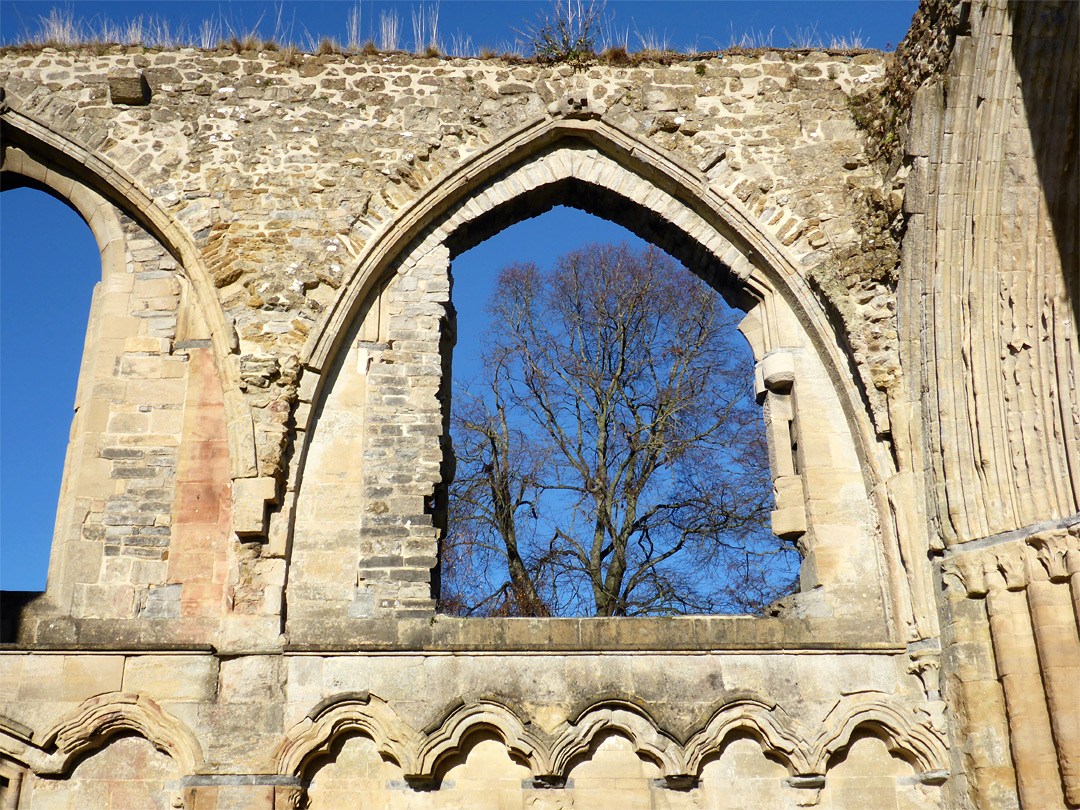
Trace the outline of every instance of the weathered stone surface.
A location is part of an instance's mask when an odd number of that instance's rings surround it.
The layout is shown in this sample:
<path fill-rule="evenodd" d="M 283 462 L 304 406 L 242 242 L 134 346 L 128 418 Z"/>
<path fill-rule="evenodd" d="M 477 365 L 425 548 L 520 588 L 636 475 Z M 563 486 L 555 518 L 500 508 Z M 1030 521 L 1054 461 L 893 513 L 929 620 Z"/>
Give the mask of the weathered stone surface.
<path fill-rule="evenodd" d="M 4 174 L 47 186 L 83 214 L 102 249 L 102 276 L 88 331 L 46 595 L 4 597 L 0 674 L 0 796 L 5 807 L 339 807 L 357 798 L 380 807 L 649 807 L 994 808 L 1080 806 L 1076 688 L 1080 680 L 1080 416 L 1077 412 L 1077 5 L 925 2 L 897 55 L 788 52 L 732 54 L 667 66 L 547 66 L 476 60 L 123 49 L 0 53 Z M 803 551 L 802 590 L 760 618 L 737 616 L 618 619 L 464 619 L 436 614 L 441 489 L 450 473 L 443 390 L 452 372 L 452 257 L 513 222 L 567 201 L 624 224 L 666 249 L 747 311 L 740 328 L 753 349 L 775 491 L 774 529 Z"/>
<path fill-rule="evenodd" d="M 113 104 L 132 105 L 144 105 L 150 102 L 151 91 L 145 77 L 141 71 L 129 68 L 118 68 L 109 71 L 108 77 L 109 95 Z"/>

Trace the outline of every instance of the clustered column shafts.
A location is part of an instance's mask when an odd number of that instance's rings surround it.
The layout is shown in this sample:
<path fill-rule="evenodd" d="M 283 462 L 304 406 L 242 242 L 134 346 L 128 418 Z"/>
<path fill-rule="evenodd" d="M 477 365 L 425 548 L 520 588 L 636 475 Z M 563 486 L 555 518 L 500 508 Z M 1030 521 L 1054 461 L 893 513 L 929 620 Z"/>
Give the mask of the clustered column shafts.
<path fill-rule="evenodd" d="M 1080 560 L 1080 525 L 1067 532 L 1060 529 L 974 551 L 955 553 L 946 561 L 944 571 L 958 577 L 965 587 L 968 599 L 985 599 L 995 665 L 1001 684 L 1010 734 L 1010 744 L 1021 806 L 1045 808 L 1080 807 L 1080 614 L 1076 601 L 1077 564 Z M 963 606 L 954 603 L 951 609 L 960 628 L 972 623 Z M 975 794 L 988 795 L 979 773 L 976 765 Z M 978 699 L 962 677 L 965 703 Z M 954 632 L 957 641 L 965 631 Z"/>
<path fill-rule="evenodd" d="M 1050 720 L 1040 678 L 1039 663 L 1035 648 L 1031 625 L 1023 593 L 1018 590 L 1010 590 L 1001 574 L 994 572 L 988 576 L 987 603 L 998 671 L 1004 689 L 1019 792 L 1024 806 L 1051 808 L 1061 806 L 1062 799 L 1050 726 Z"/>
<path fill-rule="evenodd" d="M 1076 613 L 1066 586 L 1065 566 L 1048 571 L 1029 554 L 1027 558 L 1028 574 L 1027 598 L 1046 695 L 1066 800 L 1071 805 L 1080 805 L 1080 636 L 1076 633 L 1080 616 Z"/>

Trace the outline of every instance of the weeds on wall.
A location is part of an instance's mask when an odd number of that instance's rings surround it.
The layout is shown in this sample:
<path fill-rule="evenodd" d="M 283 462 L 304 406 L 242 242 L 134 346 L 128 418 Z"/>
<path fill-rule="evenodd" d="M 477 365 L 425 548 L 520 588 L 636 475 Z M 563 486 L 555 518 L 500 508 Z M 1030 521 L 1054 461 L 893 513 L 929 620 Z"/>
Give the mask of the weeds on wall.
<path fill-rule="evenodd" d="M 438 56 L 441 50 L 438 35 L 439 2 L 433 4 L 421 3 L 419 7 L 411 10 L 414 50 L 417 55 L 422 54 L 426 56 Z"/>
<path fill-rule="evenodd" d="M 276 51 L 284 54 L 290 64 L 305 54 L 366 54 L 411 52 L 423 56 L 491 59 L 500 58 L 508 62 L 564 63 L 579 67 L 594 63 L 623 66 L 652 62 L 667 64 L 734 51 L 750 53 L 774 49 L 774 29 L 737 31 L 732 27 L 726 42 L 706 37 L 707 51 L 696 41 L 678 51 L 665 31 L 641 30 L 632 18 L 628 24 L 618 20 L 604 0 L 553 0 L 550 9 L 531 22 L 524 22 L 514 39 L 491 44 L 476 44 L 470 35 L 459 30 L 452 35 L 447 49 L 440 33 L 439 0 L 422 0 L 410 10 L 412 40 L 407 43 L 401 15 L 395 7 L 380 10 L 376 18 L 365 21 L 362 3 L 357 0 L 347 7 L 341 34 L 337 36 L 303 30 L 297 33 L 295 19 L 285 19 L 284 4 L 277 4 L 269 37 L 263 35 L 263 16 L 252 25 L 223 12 L 189 27 L 156 15 L 142 15 L 119 22 L 100 16 L 86 19 L 76 15 L 76 6 L 55 7 L 26 25 L 23 43 L 4 46 L 25 49 L 48 47 L 60 49 L 89 48 L 100 51 L 113 45 L 161 48 L 193 47 L 205 50 Z M 861 34 L 825 38 L 814 25 L 783 33 L 791 48 L 802 50 L 858 51 L 865 47 Z M 631 50 L 631 39 L 636 40 L 637 50 Z"/>
<path fill-rule="evenodd" d="M 530 44 L 537 59 L 542 62 L 559 62 L 575 65 L 581 65 L 591 60 L 595 54 L 597 39 L 606 19 L 606 4 L 601 0 L 555 0 L 549 11 L 540 15 L 536 22 L 527 25 L 520 32 Z"/>
<path fill-rule="evenodd" d="M 395 8 L 389 11 L 381 11 L 379 19 L 378 47 L 383 51 L 394 51 L 398 50 L 401 26 L 400 17 Z"/>

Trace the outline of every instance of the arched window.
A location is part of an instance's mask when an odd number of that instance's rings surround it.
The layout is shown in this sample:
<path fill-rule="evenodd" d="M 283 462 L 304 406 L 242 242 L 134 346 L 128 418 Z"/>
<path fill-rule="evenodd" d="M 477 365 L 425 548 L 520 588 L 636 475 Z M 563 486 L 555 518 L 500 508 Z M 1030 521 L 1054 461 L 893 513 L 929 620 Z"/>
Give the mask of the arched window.
<path fill-rule="evenodd" d="M 92 232 L 79 215 L 61 201 L 38 189 L 24 188 L 5 189 L 0 204 L 0 447 L 0 590 L 44 591 L 56 514 L 93 290 L 101 275 L 100 254 Z"/>
<path fill-rule="evenodd" d="M 296 423 L 300 436 L 287 494 L 271 526 L 271 535 L 290 538 L 278 547 L 290 556 L 287 626 L 294 639 L 307 639 L 313 621 L 324 635 L 332 617 L 340 617 L 339 643 L 370 632 L 366 619 L 431 619 L 440 590 L 439 547 L 447 504 L 444 488 L 454 472 L 449 435 L 458 290 L 453 289 L 464 253 L 514 225 L 566 204 L 625 227 L 690 270 L 743 316 L 738 328 L 754 352 L 753 395 L 762 404 L 775 503 L 769 519 L 772 532 L 801 551 L 800 592 L 777 608 L 780 617 L 858 619 L 876 630 L 886 621 L 884 584 L 875 540 L 881 527 L 869 514 L 882 505 L 866 488 L 876 469 L 864 464 L 869 425 L 854 416 L 836 348 L 825 337 L 826 319 L 784 247 L 734 202 L 649 147 L 599 121 L 541 121 L 516 133 L 437 183 L 426 196 L 404 208 L 372 238 L 343 295 L 327 311 L 305 348 Z"/>

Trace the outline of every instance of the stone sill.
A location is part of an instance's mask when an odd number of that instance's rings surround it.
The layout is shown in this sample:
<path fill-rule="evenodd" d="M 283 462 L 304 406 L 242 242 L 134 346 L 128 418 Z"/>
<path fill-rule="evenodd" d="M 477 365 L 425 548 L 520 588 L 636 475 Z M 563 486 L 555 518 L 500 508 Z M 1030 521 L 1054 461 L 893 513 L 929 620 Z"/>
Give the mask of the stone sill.
<path fill-rule="evenodd" d="M 758 618 L 747 616 L 689 616 L 654 618 L 466 618 L 436 616 L 432 619 L 377 619 L 306 623 L 301 628 L 289 628 L 286 652 L 523 652 L 587 652 L 650 651 L 660 652 L 715 651 L 768 651 L 815 650 L 834 652 L 853 650 L 888 650 L 904 648 L 899 640 L 891 638 L 885 628 L 863 620 Z"/>
<path fill-rule="evenodd" d="M 655 618 L 464 618 L 437 616 L 430 618 L 309 621 L 286 636 L 257 640 L 241 649 L 220 649 L 206 642 L 191 641 L 182 620 L 41 619 L 22 628 L 16 639 L 0 644 L 1 652 L 98 651 L 123 652 L 209 652 L 227 655 L 262 654 L 419 653 L 535 653 L 539 654 L 644 652 L 667 653 L 744 652 L 887 652 L 905 649 L 901 640 L 892 638 L 882 624 L 855 619 L 798 618 L 758 618 L 746 616 L 690 616 Z M 209 640 L 212 631 L 200 636 Z"/>

